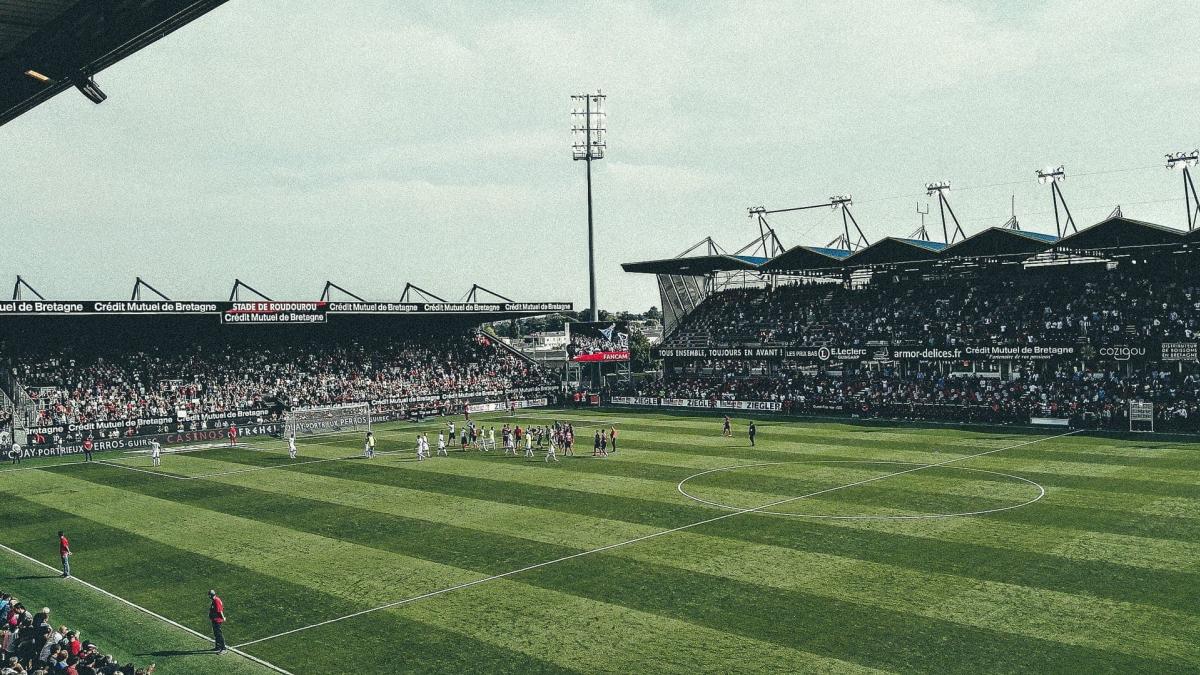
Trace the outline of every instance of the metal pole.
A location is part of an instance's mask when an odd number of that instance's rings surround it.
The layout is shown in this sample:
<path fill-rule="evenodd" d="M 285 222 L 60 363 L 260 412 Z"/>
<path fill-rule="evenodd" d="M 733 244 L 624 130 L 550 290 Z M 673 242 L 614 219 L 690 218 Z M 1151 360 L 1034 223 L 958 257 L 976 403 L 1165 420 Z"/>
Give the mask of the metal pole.
<path fill-rule="evenodd" d="M 591 165 L 592 157 L 592 145 L 590 107 L 591 96 L 587 95 L 585 99 L 586 155 L 587 208 L 588 212 L 588 249 L 590 293 L 590 321 L 598 322 L 598 312 L 596 292 L 596 283 L 594 259 L 594 231 L 592 197 Z"/>

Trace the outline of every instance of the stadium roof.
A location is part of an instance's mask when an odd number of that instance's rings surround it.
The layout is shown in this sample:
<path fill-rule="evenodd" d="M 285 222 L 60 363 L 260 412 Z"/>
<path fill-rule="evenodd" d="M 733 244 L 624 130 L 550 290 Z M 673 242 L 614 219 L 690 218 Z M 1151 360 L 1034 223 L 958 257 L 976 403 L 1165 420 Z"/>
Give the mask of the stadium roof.
<path fill-rule="evenodd" d="M 689 257 L 674 258 L 622 264 L 622 269 L 627 272 L 637 273 L 666 274 L 686 276 L 698 276 L 725 271 L 758 271 L 759 266 L 767 262 L 769 258 L 753 256 L 720 254 Z"/>
<path fill-rule="evenodd" d="M 192 21 L 218 6 L 226 0 L 0 0 L 0 126 L 67 89 L 85 83 L 91 76 Z"/>
<path fill-rule="evenodd" d="M 943 243 L 916 239 L 887 237 L 869 246 L 859 250 L 845 259 L 843 265 L 847 267 L 870 265 L 882 265 L 934 260 L 942 250 L 947 246 Z"/>
<path fill-rule="evenodd" d="M 626 272 L 701 276 L 724 271 L 758 271 L 766 273 L 799 273 L 912 263 L 1009 257 L 1020 259 L 1036 256 L 1051 249 L 1062 252 L 1111 257 L 1143 252 L 1147 249 L 1171 248 L 1200 241 L 1200 229 L 1186 232 L 1147 222 L 1115 216 L 1061 239 L 1051 234 L 992 227 L 949 246 L 943 243 L 910 238 L 888 237 L 851 254 L 843 249 L 812 246 L 796 246 L 771 259 L 747 256 L 714 255 L 622 264 Z"/>
<path fill-rule="evenodd" d="M 1185 233 L 1168 227 L 1122 217 L 1112 217 L 1075 233 L 1058 241 L 1054 248 L 1060 250 L 1093 251 L 1130 248 L 1159 247 L 1182 243 Z"/>
<path fill-rule="evenodd" d="M 761 267 L 762 271 L 779 272 L 797 272 L 840 267 L 842 261 L 852 254 L 849 250 L 824 247 L 798 246 L 792 248 L 767 262 Z"/>
<path fill-rule="evenodd" d="M 945 258 L 975 258 L 1028 255 L 1037 254 L 1054 246 L 1058 239 L 1055 235 L 997 227 L 992 227 L 971 236 L 946 248 L 940 257 Z"/>

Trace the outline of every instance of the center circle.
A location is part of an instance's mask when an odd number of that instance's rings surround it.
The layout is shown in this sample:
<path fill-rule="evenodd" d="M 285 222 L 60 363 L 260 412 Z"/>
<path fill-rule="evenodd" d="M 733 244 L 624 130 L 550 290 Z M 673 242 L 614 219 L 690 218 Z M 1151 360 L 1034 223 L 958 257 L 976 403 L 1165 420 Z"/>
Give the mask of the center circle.
<path fill-rule="evenodd" d="M 818 519 L 872 520 L 914 520 L 977 516 L 1024 507 L 1040 500 L 1045 494 L 1045 489 L 1035 481 L 1019 476 L 990 470 L 912 462 L 873 460 L 796 460 L 798 461 L 743 464 L 706 470 L 683 479 L 677 486 L 678 491 L 687 498 L 703 504 L 731 511 L 762 513 L 788 517 Z M 986 475 L 983 480 L 994 482 L 999 478 L 1008 479 L 1000 482 L 1010 484 L 1015 482 L 1028 490 L 1029 495 L 1014 503 L 995 504 L 996 497 L 980 494 L 975 498 L 994 501 L 985 508 L 963 507 L 928 513 L 858 513 L 848 514 L 808 513 L 779 510 L 783 506 L 826 495 L 835 495 L 843 491 L 852 491 L 861 486 L 885 486 L 889 479 L 918 474 L 921 469 L 935 469 L 942 474 L 958 472 Z M 697 485 L 703 477 L 726 474 L 743 470 L 768 467 L 823 466 L 841 466 L 846 465 L 892 467 L 892 472 L 812 489 L 792 496 L 778 496 L 773 499 L 762 499 L 759 503 L 740 506 L 728 503 L 729 499 L 705 498 L 693 493 L 702 493 L 705 488 L 723 489 L 720 484 L 703 486 Z M 769 471 L 759 471 L 748 480 L 793 480 L 793 477 L 772 478 Z M 970 500 L 971 496 L 951 495 L 956 498 Z M 690 481 L 694 484 L 685 488 Z"/>

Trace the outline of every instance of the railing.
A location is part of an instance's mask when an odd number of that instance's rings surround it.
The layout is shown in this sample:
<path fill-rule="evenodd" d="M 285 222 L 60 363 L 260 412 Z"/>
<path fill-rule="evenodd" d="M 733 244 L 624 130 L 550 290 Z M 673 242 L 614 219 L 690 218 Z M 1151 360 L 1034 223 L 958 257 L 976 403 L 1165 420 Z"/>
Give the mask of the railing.
<path fill-rule="evenodd" d="M 11 373 L 4 372 L 0 378 L 0 384 L 5 385 L 0 388 L 0 392 L 10 403 L 14 412 L 13 417 L 14 427 L 23 429 L 34 424 L 38 416 L 38 404 L 30 397 L 21 384 Z"/>
<path fill-rule="evenodd" d="M 488 334 L 482 331 L 476 331 L 476 335 L 481 335 L 487 338 L 495 346 L 506 351 L 511 354 L 520 358 L 524 361 L 530 364 L 537 364 L 535 360 L 520 350 L 512 346 L 496 336 Z"/>

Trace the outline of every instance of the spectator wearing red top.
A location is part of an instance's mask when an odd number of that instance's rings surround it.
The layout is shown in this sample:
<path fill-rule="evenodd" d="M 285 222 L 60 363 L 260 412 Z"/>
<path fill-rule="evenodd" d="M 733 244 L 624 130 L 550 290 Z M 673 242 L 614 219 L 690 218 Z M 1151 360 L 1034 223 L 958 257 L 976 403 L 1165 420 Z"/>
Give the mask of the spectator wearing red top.
<path fill-rule="evenodd" d="M 226 649 L 222 631 L 222 626 L 225 621 L 223 602 L 219 597 L 215 590 L 209 590 L 209 596 L 211 600 L 209 615 L 212 625 L 215 645 L 214 650 L 218 653 L 223 653 Z"/>
<path fill-rule="evenodd" d="M 71 552 L 69 542 L 63 531 L 58 531 L 60 554 L 63 572 L 62 577 L 66 578 L 70 577 L 70 568 L 69 559 Z"/>

